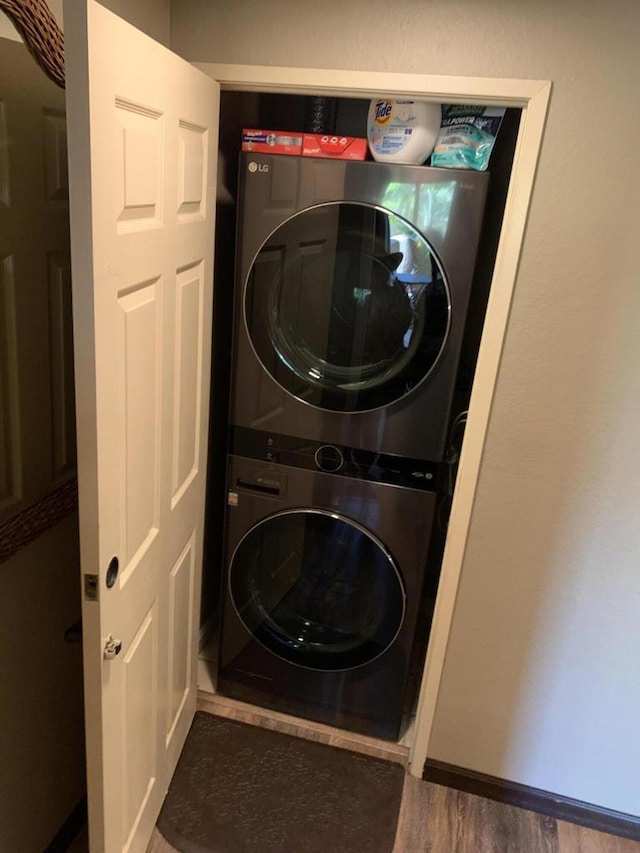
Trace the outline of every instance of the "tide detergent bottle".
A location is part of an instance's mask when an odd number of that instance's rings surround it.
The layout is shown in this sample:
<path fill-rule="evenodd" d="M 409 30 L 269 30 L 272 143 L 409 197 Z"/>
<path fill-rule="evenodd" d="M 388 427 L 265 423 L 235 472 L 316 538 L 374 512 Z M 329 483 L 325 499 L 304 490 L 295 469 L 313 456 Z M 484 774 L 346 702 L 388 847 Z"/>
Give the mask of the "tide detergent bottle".
<path fill-rule="evenodd" d="M 374 160 L 381 162 L 390 162 L 415 165 L 424 163 L 432 151 L 440 128 L 441 116 L 441 104 L 410 100 L 381 98 L 372 100 L 369 107 L 367 133 L 369 147 Z"/>

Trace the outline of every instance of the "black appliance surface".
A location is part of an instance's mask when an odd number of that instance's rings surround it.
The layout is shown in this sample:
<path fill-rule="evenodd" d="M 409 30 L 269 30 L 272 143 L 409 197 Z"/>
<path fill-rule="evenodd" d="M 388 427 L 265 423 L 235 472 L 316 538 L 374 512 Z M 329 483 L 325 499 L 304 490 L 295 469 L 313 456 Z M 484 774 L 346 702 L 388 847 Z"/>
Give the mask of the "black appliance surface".
<path fill-rule="evenodd" d="M 329 473 L 335 473 L 343 476 L 417 489 L 437 491 L 443 476 L 443 465 L 423 460 L 384 454 L 341 445 L 334 445 L 323 442 L 245 428 L 233 427 L 230 432 L 230 454 L 237 456 Z"/>
<path fill-rule="evenodd" d="M 244 153 L 240 159 L 235 312 L 235 335 L 231 422 L 235 426 L 436 462 L 442 459 L 488 180 L 487 173 Z"/>
<path fill-rule="evenodd" d="M 225 587 L 217 690 L 226 696 L 390 740 L 399 736 L 405 703 L 406 684 L 435 504 L 434 492 L 397 486 L 390 483 L 231 456 L 229 465 Z"/>

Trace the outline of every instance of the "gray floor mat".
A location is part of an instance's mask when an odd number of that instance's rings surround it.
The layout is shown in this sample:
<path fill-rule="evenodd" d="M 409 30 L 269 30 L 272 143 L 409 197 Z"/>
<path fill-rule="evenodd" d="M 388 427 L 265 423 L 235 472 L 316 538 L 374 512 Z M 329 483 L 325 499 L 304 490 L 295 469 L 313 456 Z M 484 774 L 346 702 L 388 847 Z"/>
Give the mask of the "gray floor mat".
<path fill-rule="evenodd" d="M 184 853 L 354 853 L 392 853 L 405 771 L 396 764 L 268 730 L 197 712 L 167 795 L 158 823 L 159 830 L 172 845 Z"/>

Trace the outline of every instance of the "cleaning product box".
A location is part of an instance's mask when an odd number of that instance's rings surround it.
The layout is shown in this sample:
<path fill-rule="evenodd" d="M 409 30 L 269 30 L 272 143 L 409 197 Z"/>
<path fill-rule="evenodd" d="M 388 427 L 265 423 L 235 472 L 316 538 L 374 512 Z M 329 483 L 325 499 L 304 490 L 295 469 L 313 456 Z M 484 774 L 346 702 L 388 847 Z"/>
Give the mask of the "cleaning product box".
<path fill-rule="evenodd" d="M 335 159 L 352 160 L 365 160 L 369 146 L 366 139 L 333 135 L 315 134 L 309 134 L 305 133 L 303 137 L 302 150 L 302 155 Z"/>
<path fill-rule="evenodd" d="M 277 154 L 300 155 L 302 151 L 302 133 L 272 130 L 252 129 L 244 128 L 242 132 L 242 151 L 250 151 L 262 153 Z"/>

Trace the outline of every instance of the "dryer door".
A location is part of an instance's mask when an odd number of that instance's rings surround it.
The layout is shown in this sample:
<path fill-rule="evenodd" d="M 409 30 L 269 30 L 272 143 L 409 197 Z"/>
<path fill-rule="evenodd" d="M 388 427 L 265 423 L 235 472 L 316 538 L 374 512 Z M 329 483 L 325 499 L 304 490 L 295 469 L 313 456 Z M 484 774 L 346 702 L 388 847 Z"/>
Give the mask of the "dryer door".
<path fill-rule="evenodd" d="M 442 266 L 428 242 L 407 220 L 381 207 L 351 202 L 333 202 L 314 206 L 292 216 L 272 233 L 258 252 L 249 270 L 244 295 L 244 317 L 250 341 L 263 367 L 283 389 L 303 401 L 324 410 L 347 412 L 374 410 L 404 397 L 428 376 L 442 354 L 450 324 L 450 296 Z"/>
<path fill-rule="evenodd" d="M 268 517 L 251 528 L 238 545 L 232 558 L 229 574 L 229 594 L 238 616 L 248 631 L 269 651 L 290 663 L 317 670 L 330 671 L 351 669 L 373 661 L 392 645 L 404 621 L 406 599 L 403 581 L 392 557 L 379 540 L 360 525 L 335 513 L 311 509 L 283 511 Z"/>

